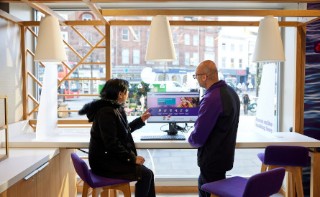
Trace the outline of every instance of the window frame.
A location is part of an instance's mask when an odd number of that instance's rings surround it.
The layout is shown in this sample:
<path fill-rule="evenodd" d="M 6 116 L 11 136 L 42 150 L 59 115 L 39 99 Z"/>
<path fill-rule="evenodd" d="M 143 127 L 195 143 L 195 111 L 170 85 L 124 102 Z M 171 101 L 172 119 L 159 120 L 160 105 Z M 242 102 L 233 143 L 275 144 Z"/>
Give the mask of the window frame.
<path fill-rule="evenodd" d="M 128 26 L 133 25 L 141 25 L 141 22 L 133 21 L 114 21 L 113 25 L 119 25 L 121 23 L 122 27 L 124 25 L 122 24 L 127 24 Z M 106 66 L 106 75 L 105 80 L 109 79 L 111 76 L 110 68 L 111 66 L 111 61 L 106 60 L 105 64 Z M 184 24 L 188 24 L 188 21 L 180 21 L 174 25 L 183 26 Z M 199 24 L 203 21 L 198 21 L 197 20 L 195 24 L 194 22 L 196 21 L 192 21 L 194 23 L 191 26 L 199 26 L 196 23 L 199 22 Z M 213 26 L 221 26 L 215 22 L 215 23 L 210 24 Z M 245 24 L 252 26 L 253 25 L 247 22 L 243 22 L 244 24 L 244 26 L 246 26 Z M 110 32 L 107 32 L 107 29 L 106 31 L 106 35 L 110 35 Z M 105 48 L 107 49 L 106 52 L 109 53 L 107 52 L 111 50 L 110 48 L 108 51 L 108 47 Z M 89 20 L 88 22 L 90 22 Z M 112 26 L 111 24 L 110 26 Z M 109 40 L 108 38 L 107 40 Z"/>

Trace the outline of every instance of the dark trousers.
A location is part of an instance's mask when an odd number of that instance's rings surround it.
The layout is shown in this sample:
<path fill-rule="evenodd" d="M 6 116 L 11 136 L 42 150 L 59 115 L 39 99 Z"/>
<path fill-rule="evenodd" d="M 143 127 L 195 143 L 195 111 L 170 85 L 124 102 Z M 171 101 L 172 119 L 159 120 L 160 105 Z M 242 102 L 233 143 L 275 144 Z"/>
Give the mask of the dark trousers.
<path fill-rule="evenodd" d="M 248 115 L 248 104 L 245 104 L 243 105 L 244 111 L 245 116 L 247 113 Z"/>
<path fill-rule="evenodd" d="M 142 165 L 141 168 L 141 179 L 137 181 L 136 185 L 135 186 L 135 197 L 156 197 L 155 192 L 154 176 L 153 171 Z"/>
<path fill-rule="evenodd" d="M 200 173 L 198 180 L 198 187 L 199 197 L 210 197 L 211 194 L 203 191 L 200 189 L 203 184 L 215 181 L 221 180 L 226 178 L 226 172 L 206 172 L 200 169 L 201 172 Z"/>

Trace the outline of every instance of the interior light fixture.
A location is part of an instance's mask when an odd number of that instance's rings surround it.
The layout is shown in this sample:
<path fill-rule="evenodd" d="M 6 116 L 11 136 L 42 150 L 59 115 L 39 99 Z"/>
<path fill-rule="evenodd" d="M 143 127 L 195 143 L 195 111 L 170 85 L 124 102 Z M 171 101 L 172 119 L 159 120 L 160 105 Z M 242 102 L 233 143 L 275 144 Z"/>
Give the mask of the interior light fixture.
<path fill-rule="evenodd" d="M 281 62 L 285 61 L 285 59 L 283 45 L 279 28 L 278 20 L 272 16 L 266 16 L 260 21 L 257 39 L 256 41 L 254 54 L 253 57 L 253 61 L 256 62 Z"/>
<path fill-rule="evenodd" d="M 176 55 L 174 45 L 173 43 L 171 30 L 169 22 L 166 16 L 160 15 L 158 15 L 153 17 L 150 28 L 150 34 L 146 52 L 145 60 L 148 61 L 172 61 L 176 59 Z"/>
<path fill-rule="evenodd" d="M 57 64 L 62 61 L 66 61 L 67 59 L 64 47 L 61 33 L 59 23 L 57 18 L 52 16 L 46 16 L 41 18 L 36 48 L 35 53 L 34 61 L 41 61 L 45 66 L 42 86 L 40 94 L 40 103 L 37 117 L 36 134 L 37 139 L 45 138 L 56 134 L 57 122 L 57 110 L 58 106 L 57 99 L 57 79 L 58 73 L 57 68 Z"/>
<path fill-rule="evenodd" d="M 53 62 L 59 62 L 67 60 L 67 59 L 63 43 L 58 19 L 56 17 L 52 16 L 46 16 L 41 18 L 37 43 L 34 60 L 36 61 Z"/>

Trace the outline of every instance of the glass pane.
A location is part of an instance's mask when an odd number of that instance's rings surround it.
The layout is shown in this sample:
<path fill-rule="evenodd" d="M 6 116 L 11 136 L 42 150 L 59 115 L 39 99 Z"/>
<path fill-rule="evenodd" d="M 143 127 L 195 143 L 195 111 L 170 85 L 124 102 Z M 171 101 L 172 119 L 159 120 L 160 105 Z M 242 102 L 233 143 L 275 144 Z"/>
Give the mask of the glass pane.
<path fill-rule="evenodd" d="M 277 131 L 277 112 L 278 74 L 278 64 L 272 67 L 273 71 L 261 64 L 252 63 L 252 59 L 258 27 L 195 26 L 171 26 L 172 33 L 177 59 L 171 62 L 151 62 L 145 61 L 146 48 L 149 36 L 149 26 L 111 26 L 111 77 L 125 79 L 130 82 L 130 92 L 128 101 L 126 105 L 126 110 L 130 120 L 140 115 L 148 107 L 146 99 L 148 92 L 199 92 L 203 94 L 204 90 L 200 89 L 196 80 L 192 77 L 198 64 L 203 60 L 210 59 L 216 62 L 219 72 L 219 78 L 226 81 L 238 94 L 241 101 L 241 113 L 238 132 L 243 133 L 250 132 L 269 127 Z M 69 44 L 66 48 L 69 62 L 65 65 L 58 65 L 59 74 L 58 78 L 61 82 L 59 90 L 59 108 L 58 117 L 64 119 L 86 119 L 85 115 L 80 117 L 77 112 L 84 104 L 98 98 L 99 92 L 105 81 L 107 68 L 106 67 L 105 41 L 101 32 L 105 33 L 104 25 L 96 28 L 88 26 L 78 26 L 73 28 L 69 27 L 62 27 L 63 38 Z M 154 164 L 147 161 L 148 166 L 155 169 L 157 177 L 182 177 L 187 174 L 193 177 L 198 177 L 198 168 L 196 164 L 196 150 L 151 150 L 151 154 L 146 151 L 138 152 L 146 157 L 153 156 Z M 235 166 L 230 174 L 252 174 L 259 171 L 260 165 L 256 157 L 256 152 L 261 150 L 237 150 Z M 196 16 L 180 17 L 169 17 L 169 20 L 204 21 L 217 20 L 221 21 L 225 20 L 234 21 L 238 20 L 259 21 L 261 18 L 252 18 L 204 17 Z M 74 11 L 70 12 L 58 11 L 67 19 L 78 17 L 81 20 L 94 20 L 95 16 L 83 11 Z M 272 120 L 265 120 L 259 117 L 263 105 L 270 106 Z M 106 17 L 107 20 L 151 20 L 153 17 Z M 268 86 L 262 85 L 263 73 L 267 73 L 269 80 Z M 42 67 L 38 65 L 38 76 L 42 82 Z M 267 94 L 262 91 L 271 91 L 268 99 L 260 97 Z M 244 164 L 242 158 L 246 158 L 248 162 Z M 190 161 L 184 167 L 185 162 L 179 161 Z M 167 170 L 169 168 L 182 170 Z M 165 155 L 160 159 L 158 155 Z M 188 123 L 189 128 L 193 125 Z M 152 129 L 149 133 L 153 133 Z"/>

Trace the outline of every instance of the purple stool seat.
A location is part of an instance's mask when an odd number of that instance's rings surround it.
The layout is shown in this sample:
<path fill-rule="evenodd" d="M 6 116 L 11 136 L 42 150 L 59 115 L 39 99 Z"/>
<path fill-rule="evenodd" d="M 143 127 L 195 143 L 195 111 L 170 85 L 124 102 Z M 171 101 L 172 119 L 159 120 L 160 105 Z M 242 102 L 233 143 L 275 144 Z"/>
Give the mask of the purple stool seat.
<path fill-rule="evenodd" d="M 90 187 L 94 188 L 108 186 L 120 184 L 124 183 L 128 183 L 130 182 L 129 180 L 115 179 L 103 177 L 96 175 L 89 170 L 89 175 L 91 178 L 90 184 L 89 182 L 87 182 Z"/>
<path fill-rule="evenodd" d="M 81 196 L 87 196 L 88 194 L 88 189 L 90 186 L 93 190 L 93 196 L 97 196 L 95 188 L 101 188 L 102 190 L 115 189 L 121 190 L 124 194 L 125 197 L 130 197 L 131 195 L 129 183 L 132 181 L 128 180 L 127 180 L 108 178 L 96 175 L 90 170 L 85 162 L 75 153 L 71 153 L 71 157 L 73 162 L 74 167 L 79 177 L 83 180 L 84 184 L 83 195 Z"/>
<path fill-rule="evenodd" d="M 263 163 L 266 165 L 290 166 L 299 166 L 303 167 L 311 165 L 310 164 L 310 159 L 309 154 L 308 156 L 309 151 L 306 147 L 296 146 L 267 146 L 264 153 L 258 153 L 258 157 L 261 161 Z"/>
<path fill-rule="evenodd" d="M 276 167 L 283 167 L 289 172 L 288 177 L 289 182 L 287 183 L 287 187 L 286 196 L 290 196 L 295 195 L 296 192 L 298 196 L 304 196 L 303 192 L 302 177 L 302 167 L 310 166 L 310 162 L 309 152 L 308 148 L 300 146 L 283 146 L 277 145 L 279 146 L 267 146 L 264 153 L 258 153 L 257 157 L 261 160 L 262 164 L 261 170 L 262 172 Z"/>
<path fill-rule="evenodd" d="M 201 188 L 202 190 L 212 194 L 213 196 L 226 197 L 266 197 L 279 192 L 284 178 L 285 172 L 285 168 L 277 168 L 272 170 L 265 172 L 260 173 L 252 176 L 248 179 L 238 176 L 217 181 L 209 183 L 204 184 Z"/>

